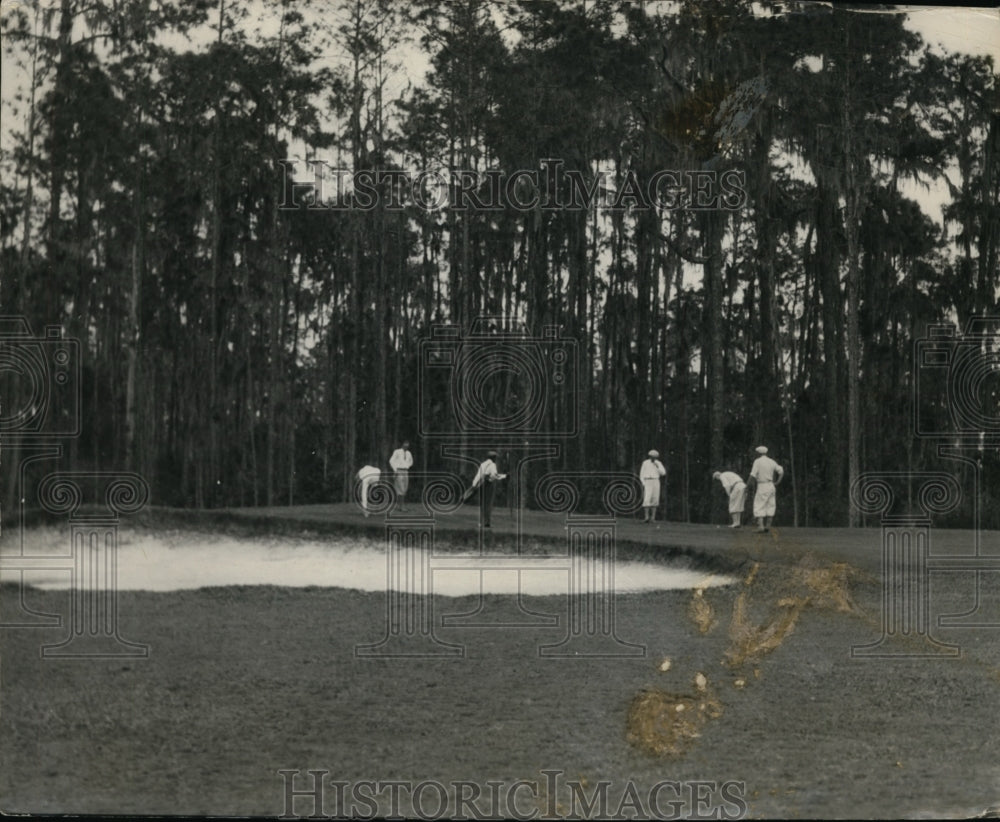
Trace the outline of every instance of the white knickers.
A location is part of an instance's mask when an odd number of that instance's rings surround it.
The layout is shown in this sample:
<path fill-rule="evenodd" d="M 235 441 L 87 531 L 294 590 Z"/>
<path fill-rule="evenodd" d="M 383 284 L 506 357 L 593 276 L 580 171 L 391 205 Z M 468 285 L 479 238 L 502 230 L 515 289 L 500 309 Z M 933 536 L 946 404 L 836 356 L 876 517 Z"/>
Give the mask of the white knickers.
<path fill-rule="evenodd" d="M 759 482 L 754 497 L 754 501 L 753 508 L 755 517 L 773 517 L 776 509 L 776 490 L 773 482 Z"/>

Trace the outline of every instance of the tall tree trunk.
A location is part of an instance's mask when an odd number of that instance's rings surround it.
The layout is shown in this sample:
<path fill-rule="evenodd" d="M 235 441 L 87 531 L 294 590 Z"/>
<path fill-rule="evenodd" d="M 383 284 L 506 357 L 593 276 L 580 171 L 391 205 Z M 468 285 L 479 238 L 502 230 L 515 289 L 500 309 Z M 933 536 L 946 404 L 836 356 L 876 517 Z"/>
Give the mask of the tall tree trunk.
<path fill-rule="evenodd" d="M 656 306 L 651 302 L 653 253 L 652 248 L 654 241 L 658 242 L 658 232 L 656 228 L 657 213 L 651 209 L 639 212 L 635 229 L 637 294 L 636 312 L 638 316 L 635 358 L 635 370 L 632 395 L 634 427 L 639 443 L 653 443 L 656 431 L 656 419 L 658 415 L 650 404 L 650 364 L 654 342 L 651 316 Z M 653 445 L 643 445 L 646 450 Z M 640 454 L 644 451 L 637 449 Z"/>
<path fill-rule="evenodd" d="M 53 94 L 54 100 L 50 125 L 50 162 L 48 236 L 48 250 L 50 261 L 54 262 L 63 259 L 61 209 L 61 204 L 66 174 L 67 129 L 66 120 L 70 94 L 68 86 L 71 60 L 71 41 L 73 22 L 72 0 L 61 0 L 57 40 L 58 62 L 56 68 Z M 49 304 L 46 315 L 53 321 L 61 319 L 61 307 Z M 59 293 L 59 287 L 48 289 L 53 296 Z"/>
<path fill-rule="evenodd" d="M 831 524 L 839 518 L 843 506 L 838 501 L 843 499 L 844 450 L 840 395 L 840 363 L 842 356 L 844 309 L 839 270 L 839 255 L 836 248 L 836 236 L 838 229 L 836 192 L 820 182 L 818 196 L 816 259 L 823 303 L 823 343 L 826 415 L 826 434 L 824 447 L 827 469 L 825 487 L 825 494 L 829 507 L 826 513 L 825 524 Z"/>
<path fill-rule="evenodd" d="M 774 309 L 775 301 L 775 259 L 777 239 L 771 212 L 771 192 L 770 166 L 768 158 L 770 141 L 760 134 L 755 141 L 755 163 L 757 174 L 756 234 L 758 241 L 757 259 L 758 281 L 760 292 L 760 352 L 758 382 L 755 388 L 759 401 L 759 411 L 762 422 L 761 436 L 763 440 L 777 442 L 779 434 L 778 392 L 776 364 L 778 351 L 776 346 Z"/>
<path fill-rule="evenodd" d="M 140 342 L 139 311 L 141 296 L 142 277 L 145 265 L 145 232 L 144 167 L 141 145 L 136 161 L 136 191 L 134 195 L 134 222 L 131 261 L 131 285 L 128 301 L 128 315 L 125 338 L 127 365 L 126 390 L 126 462 L 130 470 L 138 470 L 139 464 L 136 442 L 137 423 L 136 416 L 136 399 Z M 142 115 L 141 106 L 137 118 L 141 129 Z"/>
<path fill-rule="evenodd" d="M 361 236 L 362 228 L 360 214 L 354 213 L 350 215 L 351 247 L 348 316 L 345 324 L 348 328 L 345 353 L 347 357 L 348 367 L 344 369 L 345 390 L 343 495 L 346 502 L 352 498 L 354 474 L 358 467 L 356 463 L 358 398 L 357 393 L 357 373 L 360 366 L 360 353 L 361 313 L 362 303 L 360 297 Z M 363 90 L 361 72 L 361 53 L 357 45 L 353 48 L 352 105 L 350 120 L 350 132 L 352 171 L 356 172 L 361 169 L 363 153 L 361 119 L 363 99 Z M 363 11 L 361 0 L 356 0 L 353 12 L 354 35 L 355 43 L 360 45 L 362 32 L 361 24 Z"/>
<path fill-rule="evenodd" d="M 375 336 L 374 403 L 375 428 L 374 433 L 376 447 L 381 458 L 388 446 L 387 401 L 388 319 L 390 284 L 386 269 L 385 253 L 389 245 L 389 237 L 386 232 L 385 197 L 379 197 L 375 212 L 374 238 L 375 276 L 376 287 L 375 298 L 375 318 L 373 332 Z M 382 88 L 383 84 L 383 45 L 380 41 L 376 46 L 378 53 L 376 59 L 377 72 L 374 90 L 375 112 L 375 164 L 379 169 L 386 165 L 384 149 Z"/>
<path fill-rule="evenodd" d="M 843 67 L 844 77 L 842 118 L 844 139 L 846 205 L 845 220 L 848 262 L 847 285 L 847 364 L 848 414 L 848 488 L 852 487 L 859 475 L 859 448 L 860 442 L 859 397 L 861 373 L 861 346 L 859 328 L 859 245 L 858 232 L 864 197 L 863 188 L 866 182 L 856 179 L 853 144 L 852 89 L 850 78 L 850 62 Z M 848 525 L 856 528 L 859 524 L 859 513 L 854 505 L 848 505 Z M 845 30 L 845 53 L 850 53 L 849 30 Z"/>
<path fill-rule="evenodd" d="M 28 267 L 34 193 L 35 144 L 36 130 L 36 95 L 38 87 L 38 54 L 40 38 L 38 34 L 38 21 L 40 6 L 36 4 L 34 12 L 32 55 L 31 62 L 30 96 L 28 114 L 26 187 L 25 195 L 22 244 L 20 254 L 19 274 L 17 296 L 17 303 L 24 312 L 28 309 L 28 303 L 26 289 L 27 283 L 26 279 Z"/>
<path fill-rule="evenodd" d="M 998 257 L 1000 249 L 1000 197 L 1000 116 L 995 103 L 993 109 L 987 111 L 988 125 L 983 145 L 982 166 L 978 207 L 979 217 L 978 260 L 978 309 L 982 314 L 994 311 L 997 305 L 996 293 L 1000 274 L 1000 263 Z"/>
<path fill-rule="evenodd" d="M 706 211 L 701 213 L 704 256 L 705 319 L 703 336 L 708 380 L 709 457 L 710 470 L 720 470 L 724 459 L 724 436 L 725 414 L 724 345 L 722 323 L 723 288 L 722 267 L 725 218 L 722 212 Z M 712 493 L 710 471 L 699 485 L 711 501 L 710 510 L 711 521 L 718 522 L 725 514 L 722 495 Z"/>
<path fill-rule="evenodd" d="M 208 475 L 209 499 L 213 500 L 218 476 L 218 371 L 219 331 L 217 327 L 218 303 L 218 290 L 221 272 L 222 239 L 221 218 L 223 213 L 221 167 L 221 129 L 223 120 L 221 67 L 216 65 L 216 97 L 212 137 L 213 142 L 212 177 L 212 241 L 209 319 L 209 359 L 208 412 L 206 416 L 208 431 Z M 225 17 L 225 0 L 219 0 L 217 43 L 221 44 L 224 39 Z"/>

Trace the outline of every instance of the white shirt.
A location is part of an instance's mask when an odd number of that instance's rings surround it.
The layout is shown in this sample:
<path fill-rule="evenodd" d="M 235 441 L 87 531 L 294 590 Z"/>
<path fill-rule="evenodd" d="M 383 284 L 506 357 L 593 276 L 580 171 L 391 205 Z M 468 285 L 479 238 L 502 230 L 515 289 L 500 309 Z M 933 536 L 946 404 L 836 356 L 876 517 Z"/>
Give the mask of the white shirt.
<path fill-rule="evenodd" d="M 774 482 L 783 478 L 783 468 L 771 458 L 766 455 L 762 455 L 757 458 L 753 464 L 750 476 L 755 479 L 758 483 L 767 483 Z"/>
<path fill-rule="evenodd" d="M 506 478 L 506 475 L 499 474 L 495 463 L 492 458 L 487 458 L 480 466 L 472 482 L 472 487 L 475 488 L 481 483 L 484 478 L 492 482 Z"/>
<path fill-rule="evenodd" d="M 413 460 L 411 451 L 401 448 L 394 451 L 389 461 L 390 466 L 394 471 L 407 470 L 413 465 Z"/>
<path fill-rule="evenodd" d="M 660 477 L 665 476 L 666 470 L 662 463 L 657 459 L 649 458 L 642 463 L 639 476 L 640 480 L 658 479 Z"/>
<path fill-rule="evenodd" d="M 733 472 L 727 472 L 729 471 L 720 473 L 719 479 L 726 493 L 730 494 L 734 486 L 744 483 L 740 476 Z"/>

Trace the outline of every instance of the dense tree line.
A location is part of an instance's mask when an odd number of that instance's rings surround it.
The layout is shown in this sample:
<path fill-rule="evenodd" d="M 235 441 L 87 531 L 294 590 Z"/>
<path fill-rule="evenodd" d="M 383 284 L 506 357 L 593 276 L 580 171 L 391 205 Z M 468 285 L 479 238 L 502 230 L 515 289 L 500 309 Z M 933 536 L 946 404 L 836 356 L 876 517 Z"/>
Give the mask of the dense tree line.
<path fill-rule="evenodd" d="M 580 379 L 545 411 L 556 430 L 572 402 L 577 436 L 534 469 L 635 470 L 648 449 L 657 446 L 667 467 L 667 518 L 701 522 L 721 514 L 712 469 L 748 470 L 751 447 L 764 441 L 787 470 L 778 523 L 848 524 L 850 481 L 864 470 L 960 470 L 937 452 L 941 439 L 912 437 L 915 341 L 933 324 L 997 312 L 1000 230 L 1000 92 L 991 60 L 930 53 L 898 14 L 859 13 L 842 7 L 692 0 L 676 3 L 558 0 L 524 2 L 344 0 L 267 3 L 258 10 L 229 0 L 30 0 L 4 12 L 4 44 L 24 79 L 18 98 L 5 101 L 5 123 L 14 123 L 0 188 L 1 313 L 26 315 L 35 332 L 57 323 L 83 344 L 83 432 L 68 444 L 67 463 L 79 467 L 129 467 L 147 477 L 160 504 L 207 506 L 290 504 L 344 499 L 362 461 L 385 461 L 396 439 L 410 437 L 419 467 L 441 467 L 446 458 L 419 436 L 420 345 L 441 322 L 468 325 L 481 314 L 514 317 L 534 334 L 550 324 L 578 343 Z M 558 198 L 611 187 L 611 202 L 580 207 L 426 208 L 396 196 L 394 171 L 478 172 L 467 193 L 488 197 L 489 170 L 541 169 L 556 158 L 561 164 Z M 737 172 L 737 206 L 643 208 L 642 191 L 665 169 L 680 186 Z M 377 196 L 362 205 L 357 187 L 332 194 L 295 156 L 325 159 L 329 167 L 368 172 Z M 924 419 L 947 435 L 947 374 L 920 375 Z M 1000 526 L 996 449 L 981 451 L 987 525 Z M 941 215 L 926 211 L 917 192 L 946 191 Z M 427 77 L 405 71 L 423 59 Z"/>

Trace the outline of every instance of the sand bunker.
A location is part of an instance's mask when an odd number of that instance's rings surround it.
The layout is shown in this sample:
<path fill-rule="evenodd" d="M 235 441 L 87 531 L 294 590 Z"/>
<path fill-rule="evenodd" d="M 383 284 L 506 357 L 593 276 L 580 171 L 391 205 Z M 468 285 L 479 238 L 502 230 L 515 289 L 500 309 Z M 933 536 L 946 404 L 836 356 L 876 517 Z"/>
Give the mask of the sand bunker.
<path fill-rule="evenodd" d="M 366 591 L 386 591 L 390 579 L 385 548 L 374 540 L 349 539 L 243 538 L 187 533 L 123 536 L 118 549 L 118 590 L 169 591 L 233 585 L 258 585 L 338 587 Z M 568 593 L 569 572 L 565 558 L 552 557 L 550 561 L 533 554 L 522 569 L 509 567 L 490 570 L 489 560 L 475 561 L 473 552 L 436 554 L 430 584 L 432 594 L 457 597 L 482 593 L 539 596 Z M 617 562 L 612 569 L 615 592 L 624 593 L 670 589 L 693 589 L 734 583 L 732 578 L 686 568 L 642 562 Z M 48 556 L 68 555 L 68 538 L 56 529 L 40 529 L 25 535 L 24 554 Z M 25 583 L 44 589 L 65 589 L 71 585 L 70 562 L 67 558 L 66 568 L 23 571 Z M 3 571 L 2 581 L 16 582 L 18 571 Z M 5 545 L 3 551 L 9 555 L 16 546 Z M 469 567 L 448 568 L 451 557 L 456 565 Z"/>

